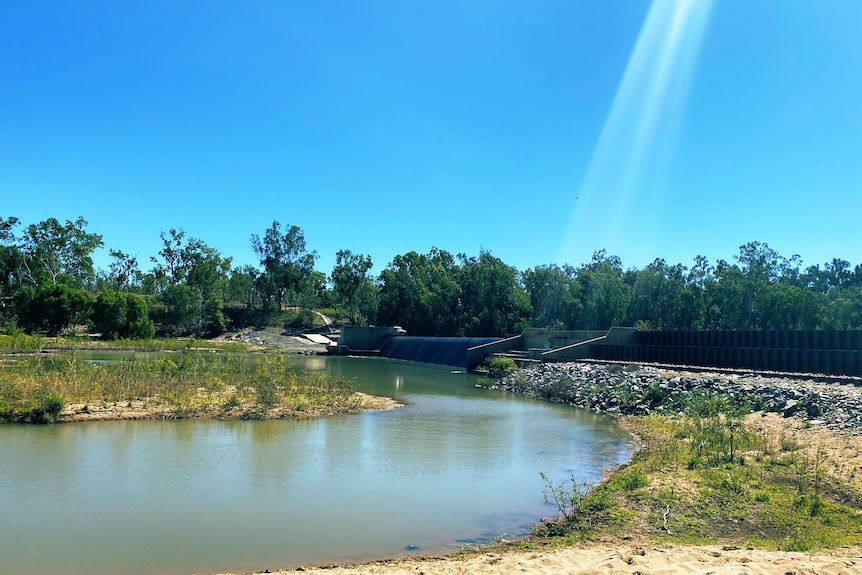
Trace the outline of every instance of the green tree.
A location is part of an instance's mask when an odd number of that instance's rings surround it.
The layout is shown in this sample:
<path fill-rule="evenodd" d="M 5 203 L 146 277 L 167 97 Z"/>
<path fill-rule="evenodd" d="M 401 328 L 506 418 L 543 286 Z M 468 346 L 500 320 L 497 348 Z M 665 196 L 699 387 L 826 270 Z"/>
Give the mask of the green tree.
<path fill-rule="evenodd" d="M 73 326 L 88 323 L 92 300 L 87 292 L 61 284 L 43 286 L 38 288 L 27 286 L 22 287 L 15 296 L 14 305 L 19 325 L 29 332 L 41 332 L 50 335 L 59 335 Z"/>
<path fill-rule="evenodd" d="M 290 225 L 283 233 L 279 221 L 273 221 L 272 227 L 268 228 L 262 238 L 255 234 L 251 236 L 252 247 L 258 257 L 263 270 L 258 280 L 258 288 L 262 298 L 270 302 L 279 310 L 283 308 L 288 299 L 295 299 L 301 295 L 313 294 L 319 279 L 314 276 L 314 262 L 317 256 L 315 252 L 307 251 L 303 232 L 298 226 Z"/>
<path fill-rule="evenodd" d="M 153 313 L 158 321 L 160 333 L 171 335 L 203 334 L 205 325 L 204 306 L 198 292 L 190 286 L 183 284 L 169 286 L 159 296 L 160 307 Z"/>
<path fill-rule="evenodd" d="M 518 273 L 515 268 L 507 265 L 487 251 L 481 250 L 478 258 L 469 258 L 463 254 L 459 254 L 461 267 L 458 279 L 461 295 L 460 299 L 461 331 L 464 335 L 475 336 L 494 336 L 523 331 L 532 312 L 527 294 L 518 281 Z"/>
<path fill-rule="evenodd" d="M 625 321 L 631 296 L 632 287 L 625 283 L 621 260 L 616 256 L 607 256 L 605 250 L 600 250 L 594 254 L 591 263 L 581 267 L 578 271 L 576 278 L 581 287 L 583 312 L 581 320 L 583 329 L 607 329 L 615 325 L 622 325 Z"/>
<path fill-rule="evenodd" d="M 91 285 L 95 277 L 92 256 L 95 250 L 103 246 L 102 236 L 86 232 L 87 222 L 82 216 L 73 222 L 68 220 L 63 224 L 53 217 L 41 222 L 27 226 L 20 240 L 20 247 L 23 257 L 24 276 L 30 284 L 37 287 L 46 284 L 54 285 L 63 282 L 79 288 Z"/>
<path fill-rule="evenodd" d="M 151 339 L 155 334 L 155 327 L 149 316 L 147 303 L 143 298 L 134 294 L 121 292 L 113 290 L 103 290 L 93 304 L 92 321 L 95 331 L 101 333 L 104 339 Z"/>
<path fill-rule="evenodd" d="M 155 265 L 152 275 L 160 287 L 160 299 L 164 308 L 159 316 L 166 332 L 175 334 L 218 335 L 226 330 L 228 322 L 222 311 L 220 299 L 226 288 L 231 267 L 231 258 L 223 258 L 219 251 L 197 238 L 187 237 L 183 230 L 170 229 L 168 234 L 160 233 L 163 245 L 158 257 L 151 258 Z"/>
<path fill-rule="evenodd" d="M 403 326 L 410 334 L 433 336 L 455 335 L 458 331 L 458 303 L 460 296 L 460 288 L 457 282 L 458 271 L 453 256 L 447 251 L 432 248 L 426 256 L 413 251 L 395 257 L 379 277 L 380 297 L 378 319 L 382 324 Z"/>
<path fill-rule="evenodd" d="M 256 301 L 256 282 L 258 275 L 257 269 L 251 266 L 245 266 L 241 268 L 237 267 L 232 269 L 226 286 L 225 301 L 238 302 L 245 304 L 248 309 L 253 309 Z"/>
<path fill-rule="evenodd" d="M 370 272 L 373 266 L 371 257 L 361 254 L 354 254 L 349 250 L 341 250 L 336 253 L 336 262 L 330 278 L 338 308 L 348 319 L 353 325 L 365 325 L 375 317 L 378 305 L 377 290 Z"/>
<path fill-rule="evenodd" d="M 108 281 L 116 291 L 122 291 L 140 276 L 140 271 L 138 267 L 137 257 L 125 253 L 119 250 L 110 249 L 109 253 L 113 260 L 109 265 L 109 270 Z"/>
<path fill-rule="evenodd" d="M 533 314 L 532 324 L 537 327 L 561 329 L 576 329 L 579 325 L 579 319 L 582 313 L 581 286 L 574 278 L 575 269 L 568 265 L 561 267 L 552 264 L 528 269 L 522 273 L 522 282 L 528 295 Z"/>

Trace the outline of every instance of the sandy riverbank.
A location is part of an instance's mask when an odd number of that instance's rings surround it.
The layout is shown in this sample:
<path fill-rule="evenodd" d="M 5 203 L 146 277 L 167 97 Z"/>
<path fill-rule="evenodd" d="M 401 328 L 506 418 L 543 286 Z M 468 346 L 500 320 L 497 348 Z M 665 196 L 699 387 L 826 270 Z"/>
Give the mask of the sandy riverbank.
<path fill-rule="evenodd" d="M 618 544 L 599 544 L 561 549 L 532 551 L 491 551 L 467 556 L 463 558 L 424 558 L 371 563 L 357 566 L 344 566 L 324 568 L 302 568 L 304 572 L 321 575 L 512 575 L 525 573 L 540 575 L 743 575 L 857 575 L 862 573 L 862 548 L 847 548 L 813 554 L 725 548 L 720 546 L 641 546 L 622 542 Z M 296 570 L 277 572 L 287 574 Z"/>

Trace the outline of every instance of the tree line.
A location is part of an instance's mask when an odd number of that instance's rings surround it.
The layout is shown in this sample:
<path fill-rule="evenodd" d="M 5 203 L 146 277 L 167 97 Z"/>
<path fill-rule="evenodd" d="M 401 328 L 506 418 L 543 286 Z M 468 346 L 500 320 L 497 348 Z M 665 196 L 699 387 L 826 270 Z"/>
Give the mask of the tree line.
<path fill-rule="evenodd" d="M 14 217 L 0 218 L 0 324 L 4 329 L 57 335 L 83 325 L 106 338 L 148 338 L 157 335 L 215 336 L 231 328 L 269 322 L 293 308 L 290 322 L 297 327 L 309 326 L 313 307 L 332 309 L 346 322 L 358 325 L 399 325 L 414 335 L 491 336 L 518 333 L 528 327 L 563 329 L 605 329 L 617 324 L 655 330 L 735 330 L 862 329 L 862 266 L 837 258 L 823 264 L 804 267 L 798 255 L 785 258 L 764 243 L 754 241 L 741 246 L 732 262 L 697 256 L 690 267 L 657 259 L 642 269 L 624 268 L 620 258 L 600 250 L 582 265 L 540 265 L 520 271 L 484 250 L 474 257 L 433 248 L 426 254 L 411 251 L 397 256 L 375 277 L 371 256 L 340 250 L 329 276 L 315 268 L 317 253 L 307 247 L 302 229 L 275 221 L 262 235 L 250 234 L 250 246 L 260 261 L 258 266 L 232 266 L 232 258 L 178 228 L 160 234 L 162 248 L 147 261 L 111 248 L 108 270 L 95 269 L 92 257 L 96 250 L 105 248 L 102 236 L 88 231 L 85 218 L 62 222 L 54 218 L 26 225 Z"/>

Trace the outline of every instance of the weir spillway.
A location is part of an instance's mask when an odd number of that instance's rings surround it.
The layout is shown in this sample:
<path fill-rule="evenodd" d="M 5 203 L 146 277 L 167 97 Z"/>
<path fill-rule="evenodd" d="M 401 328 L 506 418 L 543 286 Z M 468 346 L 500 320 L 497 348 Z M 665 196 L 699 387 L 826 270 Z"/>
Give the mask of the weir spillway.
<path fill-rule="evenodd" d="M 497 341 L 501 338 L 455 337 L 438 337 L 406 336 L 402 335 L 390 338 L 382 347 L 380 351 L 380 356 L 388 358 L 444 365 L 463 368 L 468 367 L 468 350 L 473 347 Z"/>

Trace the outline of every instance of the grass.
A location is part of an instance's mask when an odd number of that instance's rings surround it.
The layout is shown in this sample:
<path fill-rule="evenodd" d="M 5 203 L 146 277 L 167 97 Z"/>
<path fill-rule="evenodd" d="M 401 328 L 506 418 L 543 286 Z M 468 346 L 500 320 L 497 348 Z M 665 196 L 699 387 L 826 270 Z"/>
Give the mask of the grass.
<path fill-rule="evenodd" d="M 127 358 L 113 363 L 93 363 L 80 361 L 75 351 L 63 360 L 35 363 L 28 367 L 5 369 L 0 380 L 0 421 L 14 421 L 45 423 L 53 421 L 64 405 L 76 404 L 89 411 L 92 407 L 107 404 L 135 406 L 163 417 L 261 417 L 339 413 L 358 410 L 360 402 L 352 382 L 320 372 L 299 370 L 291 366 L 282 354 L 209 353 L 187 347 L 178 353 L 140 358 Z"/>
<path fill-rule="evenodd" d="M 566 497 L 579 500 L 568 507 L 568 512 L 536 529 L 537 539 L 556 538 L 565 543 L 636 535 L 656 543 L 726 544 L 785 551 L 804 551 L 858 544 L 862 539 L 862 493 L 842 491 L 840 498 L 831 496 L 829 471 L 824 464 L 823 448 L 804 450 L 798 444 L 758 435 L 747 428 L 737 414 L 714 413 L 708 416 L 692 415 L 685 417 L 653 416 L 630 418 L 628 422 L 645 446 L 635 454 L 630 464 L 619 469 L 587 493 L 557 492 L 557 497 L 567 501 Z"/>

